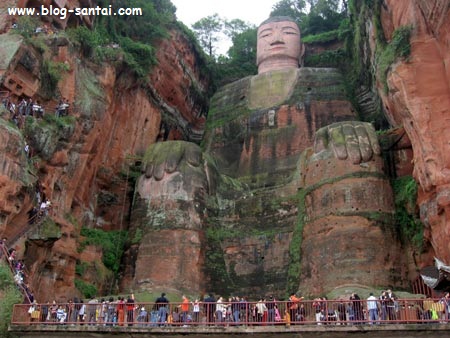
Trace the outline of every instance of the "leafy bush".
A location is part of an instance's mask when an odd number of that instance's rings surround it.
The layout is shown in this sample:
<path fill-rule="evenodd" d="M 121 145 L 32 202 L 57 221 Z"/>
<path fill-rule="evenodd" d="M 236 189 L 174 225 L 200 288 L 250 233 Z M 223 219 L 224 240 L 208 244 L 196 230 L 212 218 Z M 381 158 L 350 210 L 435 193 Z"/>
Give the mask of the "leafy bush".
<path fill-rule="evenodd" d="M 388 89 L 387 82 L 387 75 L 390 67 L 397 59 L 402 58 L 407 58 L 410 54 L 411 49 L 410 44 L 410 37 L 412 29 L 412 26 L 403 26 L 394 31 L 392 41 L 388 44 L 384 46 L 382 42 L 378 40 L 378 49 L 382 51 L 378 53 L 378 72 L 380 80 L 384 85 L 386 93 Z"/>
<path fill-rule="evenodd" d="M 86 262 L 81 262 L 77 261 L 75 268 L 75 273 L 80 276 L 84 276 L 83 275 L 88 268 L 89 266 L 90 265 Z"/>
<path fill-rule="evenodd" d="M 84 26 L 79 26 L 79 27 L 72 29 L 67 30 L 68 35 L 72 42 L 79 45 L 81 48 L 82 54 L 86 57 L 92 57 L 97 48 L 101 48 L 110 41 L 106 34 L 102 34 L 100 30 L 95 29 L 91 30 Z"/>
<path fill-rule="evenodd" d="M 94 285 L 86 282 L 80 279 L 74 279 L 75 287 L 82 293 L 85 298 L 91 298 L 97 295 L 98 290 L 97 289 Z"/>
<path fill-rule="evenodd" d="M 100 246 L 103 252 L 103 256 L 102 260 L 105 266 L 116 274 L 118 273 L 120 262 L 124 249 L 125 242 L 127 237 L 127 231 L 106 231 L 98 229 L 91 229 L 83 227 L 81 230 L 81 235 L 85 237 L 80 246 L 79 249 L 81 252 L 87 245 L 93 245 Z"/>
<path fill-rule="evenodd" d="M 55 62 L 48 60 L 44 60 L 41 69 L 41 93 L 44 99 L 50 99 L 55 96 L 58 83 L 62 76 L 62 72 L 68 71 L 70 67 L 66 64 L 61 62 Z"/>
<path fill-rule="evenodd" d="M 123 61 L 130 71 L 142 79 L 156 62 L 155 50 L 152 46 L 156 41 L 170 36 L 166 29 L 175 22 L 175 8 L 169 0 L 157 0 L 153 1 L 141 0 L 117 0 L 112 3 L 112 11 L 126 7 L 141 8 L 143 15 L 127 16 L 108 16 L 100 17 L 96 22 L 95 28 L 91 30 L 84 26 L 69 30 L 69 35 L 72 41 L 81 47 L 83 55 L 98 63 L 105 61 Z M 99 6 L 106 7 L 110 5 L 109 1 L 99 0 Z"/>
<path fill-rule="evenodd" d="M 336 29 L 336 30 L 329 31 L 314 35 L 309 35 L 301 38 L 304 43 L 310 44 L 313 43 L 322 43 L 332 41 L 338 39 L 340 31 Z"/>
<path fill-rule="evenodd" d="M 328 50 L 316 55 L 310 55 L 305 58 L 305 67 L 335 67 L 340 68 L 344 62 L 345 63 L 348 58 L 345 50 L 341 49 L 334 50 Z"/>
<path fill-rule="evenodd" d="M 143 77 L 147 74 L 150 69 L 152 65 L 156 64 L 156 59 L 154 49 L 149 45 L 142 43 L 134 41 L 128 37 L 124 37 L 120 39 L 120 45 L 124 51 L 124 63 L 132 69 L 138 77 Z"/>
<path fill-rule="evenodd" d="M 32 38 L 35 35 L 36 29 L 39 26 L 40 22 L 38 18 L 33 16 L 22 16 L 18 18 L 17 23 L 17 27 L 16 31 L 25 38 L 28 39 Z"/>
<path fill-rule="evenodd" d="M 7 338 L 12 337 L 8 331 L 8 326 L 11 320 L 13 305 L 17 304 L 22 302 L 22 296 L 15 285 L 13 278 L 8 266 L 7 267 L 4 263 L 0 263 L 0 336 Z"/>

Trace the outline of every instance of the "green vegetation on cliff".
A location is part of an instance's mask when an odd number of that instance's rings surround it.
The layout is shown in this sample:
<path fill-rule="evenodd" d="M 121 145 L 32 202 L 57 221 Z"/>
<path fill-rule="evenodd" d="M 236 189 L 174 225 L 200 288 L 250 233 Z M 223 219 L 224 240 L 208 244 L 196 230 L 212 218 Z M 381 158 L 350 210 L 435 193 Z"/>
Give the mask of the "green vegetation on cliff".
<path fill-rule="evenodd" d="M 60 238 L 61 238 L 61 229 L 59 225 L 52 219 L 49 217 L 45 217 L 45 219 L 41 222 L 40 222 L 38 226 L 34 228 L 32 232 L 29 234 L 28 238 L 31 239 L 52 240 L 56 240 Z"/>
<path fill-rule="evenodd" d="M 169 0 L 148 1 L 144 0 L 116 0 L 111 4 L 113 12 L 120 8 L 138 8 L 142 9 L 142 15 L 124 16 L 100 16 L 91 30 L 82 25 L 68 32 L 73 42 L 77 43 L 81 48 L 85 57 L 91 58 L 96 62 L 110 61 L 123 62 L 130 71 L 142 79 L 147 75 L 152 66 L 156 64 L 156 51 L 154 47 L 157 41 L 169 37 L 168 31 L 175 23 L 175 8 Z M 111 2 L 104 0 L 99 0 L 99 7 L 108 7 Z"/>
<path fill-rule="evenodd" d="M 410 55 L 411 49 L 410 43 L 410 39 L 412 28 L 411 26 L 403 26 L 394 31 L 393 35 L 392 40 L 389 44 L 384 43 L 381 39 L 377 40 L 378 44 L 377 55 L 378 75 L 379 75 L 380 82 L 384 84 L 384 89 L 386 93 L 388 91 L 387 76 L 390 68 L 393 63 L 398 59 L 402 59 L 406 58 Z"/>
<path fill-rule="evenodd" d="M 65 142 L 69 140 L 75 129 L 75 119 L 71 116 L 67 116 L 58 118 L 51 114 L 45 114 L 43 119 L 38 119 L 28 116 L 25 121 L 24 136 L 29 140 L 30 144 L 39 156 L 48 161 L 56 151 L 61 149 Z"/>
<path fill-rule="evenodd" d="M 346 43 L 348 54 L 351 60 L 348 64 L 345 73 L 348 77 L 349 88 L 349 92 L 353 93 L 352 98 L 353 103 L 358 110 L 362 110 L 357 99 L 357 93 L 364 89 L 369 90 L 375 90 L 376 85 L 375 82 L 378 79 L 384 86 L 385 91 L 388 91 L 387 82 L 387 76 L 391 65 L 399 59 L 407 58 L 410 52 L 410 36 L 412 27 L 401 27 L 394 32 L 391 41 L 387 41 L 381 22 L 381 8 L 383 1 L 379 0 L 349 0 L 348 3 L 350 15 L 350 33 Z M 360 118 L 365 121 L 374 122 L 376 129 L 386 129 L 388 124 L 378 97 L 372 97 L 375 101 L 374 107 L 375 111 L 370 112 L 370 114 L 360 114 Z M 369 31 L 367 22 L 372 22 L 375 35 L 375 60 L 372 59 L 372 53 L 370 43 L 372 31 Z"/>
<path fill-rule="evenodd" d="M 423 248 L 424 232 L 423 234 L 424 229 L 423 224 L 420 220 L 417 208 L 417 198 L 418 186 L 416 181 L 410 176 L 404 176 L 396 179 L 392 181 L 392 186 L 394 191 L 396 212 L 395 219 L 400 238 L 407 243 L 412 243 L 419 251 Z"/>
<path fill-rule="evenodd" d="M 74 283 L 76 288 L 83 294 L 84 298 L 89 299 L 92 297 L 95 297 L 98 293 L 98 291 L 94 284 L 89 283 L 77 278 L 75 278 Z"/>
<path fill-rule="evenodd" d="M 13 305 L 21 303 L 23 298 L 16 286 L 11 272 L 6 264 L 2 260 L 0 263 L 0 336 L 6 338 L 12 338 L 11 334 L 8 331 L 8 326 L 11 320 L 12 313 L 13 309 Z"/>
<path fill-rule="evenodd" d="M 63 72 L 69 71 L 69 66 L 62 62 L 55 62 L 50 60 L 44 59 L 41 66 L 40 70 L 41 76 L 41 94 L 43 98 L 48 100 L 55 96 L 57 89 L 57 83 L 61 80 Z"/>
<path fill-rule="evenodd" d="M 81 253 L 87 245 L 95 245 L 101 247 L 103 252 L 102 259 L 105 266 L 117 275 L 120 265 L 120 260 L 122 256 L 127 235 L 127 231 L 106 231 L 98 229 L 92 229 L 84 227 L 81 230 L 81 234 L 84 238 L 81 242 L 78 249 Z"/>

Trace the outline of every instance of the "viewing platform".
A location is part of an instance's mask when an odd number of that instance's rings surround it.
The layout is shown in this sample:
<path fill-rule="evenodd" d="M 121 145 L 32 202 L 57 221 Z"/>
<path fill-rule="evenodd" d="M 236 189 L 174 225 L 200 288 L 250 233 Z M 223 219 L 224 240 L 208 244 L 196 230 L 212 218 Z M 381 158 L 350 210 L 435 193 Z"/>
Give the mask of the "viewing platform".
<path fill-rule="evenodd" d="M 175 303 L 163 304 L 137 302 L 133 304 L 121 303 L 107 304 L 107 302 L 73 304 L 18 304 L 14 306 L 11 324 L 8 330 L 19 338 L 44 337 L 64 338 L 75 337 L 110 337 L 119 338 L 164 336 L 168 338 L 185 336 L 200 337 L 226 337 L 248 335 L 264 338 L 284 336 L 304 338 L 313 337 L 328 337 L 332 338 L 349 337 L 391 338 L 398 337 L 450 337 L 450 320 L 440 299 L 402 299 L 393 304 L 391 310 L 387 308 L 388 304 L 378 303 L 379 320 L 369 321 L 367 314 L 367 301 L 333 300 L 322 301 L 319 306 L 314 300 L 303 300 L 296 304 L 285 301 L 267 301 L 263 304 L 269 309 L 259 316 L 255 310 L 262 302 L 216 303 L 200 302 L 195 314 L 193 303 Z M 84 304 L 83 316 L 74 315 Z M 233 320 L 232 310 L 235 310 L 238 321 Z M 280 312 L 285 315 L 281 318 L 277 316 Z M 222 314 L 217 313 L 218 308 L 223 310 Z M 167 316 L 161 320 L 161 312 Z M 393 318 L 385 318 L 386 314 Z M 108 310 L 113 316 L 107 315 Z"/>

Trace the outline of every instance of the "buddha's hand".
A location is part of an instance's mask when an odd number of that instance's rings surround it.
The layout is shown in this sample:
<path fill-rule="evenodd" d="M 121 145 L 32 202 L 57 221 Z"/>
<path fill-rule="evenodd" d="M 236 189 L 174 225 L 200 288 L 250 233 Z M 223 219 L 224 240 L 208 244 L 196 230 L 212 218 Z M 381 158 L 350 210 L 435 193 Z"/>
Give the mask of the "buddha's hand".
<path fill-rule="evenodd" d="M 372 125 L 366 122 L 352 121 L 347 121 L 343 122 L 338 122 L 322 128 L 316 132 L 314 147 L 314 153 L 318 154 L 325 151 L 332 151 L 335 157 L 341 160 L 350 160 L 353 164 L 357 164 L 371 160 L 374 155 L 380 155 L 381 151 L 376 133 Z"/>
<path fill-rule="evenodd" d="M 145 189 L 147 185 L 151 191 L 145 192 L 153 196 L 162 196 L 176 200 L 183 200 L 194 201 L 196 206 L 204 205 L 206 196 L 210 193 L 214 193 L 217 180 L 217 171 L 209 162 L 205 160 L 200 147 L 193 143 L 182 141 L 168 141 L 154 144 L 148 149 L 144 158 L 141 170 L 143 174 L 141 183 L 147 182 L 147 184 L 142 184 L 141 189 Z"/>
<path fill-rule="evenodd" d="M 153 178 L 158 181 L 164 178 L 165 174 L 171 174 L 175 172 L 183 172 L 190 171 L 201 166 L 202 162 L 202 153 L 200 147 L 192 143 L 181 141 L 169 141 L 154 144 L 147 152 L 143 161 L 142 171 L 146 178 Z"/>

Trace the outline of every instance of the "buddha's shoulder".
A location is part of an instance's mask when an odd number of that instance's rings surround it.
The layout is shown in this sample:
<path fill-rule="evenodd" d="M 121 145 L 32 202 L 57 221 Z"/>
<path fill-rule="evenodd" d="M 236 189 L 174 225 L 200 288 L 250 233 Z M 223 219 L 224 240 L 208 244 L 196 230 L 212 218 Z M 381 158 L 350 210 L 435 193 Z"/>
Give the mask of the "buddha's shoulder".
<path fill-rule="evenodd" d="M 327 83 L 340 82 L 344 80 L 343 76 L 339 69 L 335 68 L 321 68 L 303 67 L 298 70 L 298 83 L 301 84 L 307 82 L 312 82 L 312 81 L 321 83 L 325 82 Z"/>
<path fill-rule="evenodd" d="M 251 83 L 251 79 L 256 75 L 251 75 L 235 81 L 224 85 L 218 89 L 214 95 L 214 96 L 227 95 L 234 93 L 244 92 L 248 91 L 249 88 Z"/>
<path fill-rule="evenodd" d="M 339 69 L 335 68 L 317 68 L 303 67 L 298 70 L 298 76 L 289 101 L 295 100 L 299 98 L 306 99 L 306 98 L 323 101 L 332 100 L 346 100 L 345 80 Z"/>
<path fill-rule="evenodd" d="M 230 108 L 236 106 L 246 105 L 248 95 L 251 82 L 252 76 L 248 76 L 233 82 L 225 85 L 219 88 L 213 96 L 211 100 L 211 108 L 222 108 L 226 107 Z"/>
<path fill-rule="evenodd" d="M 343 98 L 345 95 L 345 83 L 341 72 L 335 68 L 318 68 L 303 67 L 295 69 L 290 69 L 276 70 L 256 75 L 247 76 L 241 79 L 225 85 L 218 89 L 211 99 L 211 109 L 216 110 L 227 110 L 244 108 L 248 106 L 250 94 L 260 92 L 264 95 L 264 91 L 270 89 L 273 95 L 274 89 L 286 87 L 285 100 L 290 101 L 307 96 L 314 97 L 317 99 L 330 99 Z"/>

